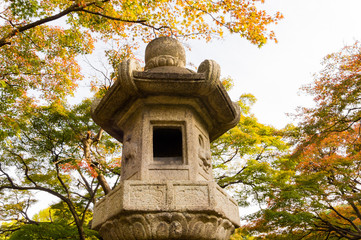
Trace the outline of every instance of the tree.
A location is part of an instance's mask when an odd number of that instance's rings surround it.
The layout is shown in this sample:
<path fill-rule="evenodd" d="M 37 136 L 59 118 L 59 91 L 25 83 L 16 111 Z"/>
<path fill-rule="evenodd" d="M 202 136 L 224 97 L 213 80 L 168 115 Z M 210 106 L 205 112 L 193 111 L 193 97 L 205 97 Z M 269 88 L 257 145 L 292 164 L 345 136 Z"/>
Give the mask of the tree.
<path fill-rule="evenodd" d="M 285 140 L 287 129 L 279 130 L 273 127 L 259 123 L 256 117 L 251 113 L 250 109 L 256 100 L 254 96 L 250 94 L 243 94 L 238 101 L 241 109 L 241 118 L 237 126 L 230 130 L 212 143 L 212 150 L 213 164 L 218 184 L 223 188 L 229 189 L 235 192 L 234 196 L 238 201 L 241 206 L 248 206 L 252 203 L 261 204 L 265 201 L 264 194 L 268 190 L 270 181 L 278 181 L 285 176 L 281 174 L 276 177 L 280 179 L 274 179 L 274 175 L 277 171 L 276 161 L 278 157 L 288 152 L 289 145 Z"/>
<path fill-rule="evenodd" d="M 47 99 L 55 99 L 71 93 L 82 78 L 79 65 L 76 56 L 92 53 L 94 46 L 94 42 L 98 40 L 105 41 L 112 41 L 114 48 L 109 50 L 107 54 L 111 63 L 115 65 L 124 58 L 132 55 L 132 51 L 138 47 L 141 41 L 147 42 L 159 35 L 171 35 L 178 38 L 204 38 L 209 40 L 213 37 L 222 36 L 225 31 L 232 33 L 239 34 L 261 47 L 269 39 L 275 40 L 274 33 L 266 28 L 269 24 L 278 22 L 283 16 L 278 12 L 272 17 L 265 12 L 257 9 L 255 1 L 244 0 L 230 1 L 195 1 L 191 0 L 183 1 L 177 0 L 169 1 L 163 0 L 159 1 L 145 0 L 139 1 L 117 0 L 76 0 L 72 1 L 58 0 L 49 0 L 45 1 L 35 0 L 28 1 L 20 0 L 5 0 L 0 13 L 1 24 L 0 43 L 0 76 L 2 91 L 2 100 L 14 107 L 14 100 L 25 96 L 31 90 L 35 90 Z"/>
<path fill-rule="evenodd" d="M 304 87 L 306 92 L 314 96 L 314 100 L 317 107 L 313 108 L 302 108 L 299 117 L 302 119 L 301 126 L 306 135 L 315 138 L 318 136 L 324 136 L 331 132 L 342 132 L 349 129 L 361 119 L 360 112 L 360 69 L 361 65 L 360 44 L 361 43 L 357 42 L 353 45 L 344 47 L 341 51 L 326 56 L 323 63 L 324 68 L 315 78 L 314 83 Z"/>
<path fill-rule="evenodd" d="M 23 224 L 40 224 L 29 217 L 25 211 L 34 200 L 34 198 L 29 191 L 43 191 L 56 197 L 66 206 L 75 227 L 78 231 L 79 239 L 85 239 L 85 232 L 88 227 L 88 216 L 96 197 L 102 195 L 99 189 L 101 185 L 107 193 L 107 182 L 103 179 L 105 175 L 119 176 L 119 157 L 120 145 L 108 135 L 103 135 L 101 129 L 90 119 L 90 99 L 80 104 L 72 107 L 63 104 L 37 107 L 34 104 L 21 112 L 21 132 L 17 135 L 9 137 L 5 141 L 1 142 L 0 191 L 2 202 L 2 209 L 9 209 L 1 212 L 1 220 L 14 221 L 12 225 L 2 230 L 9 233 L 36 227 L 24 227 Z M 14 193 L 18 193 L 19 197 L 14 198 Z"/>
<path fill-rule="evenodd" d="M 239 229 L 236 229 L 234 233 L 231 235 L 230 240 L 254 240 L 254 238 L 253 237 L 242 233 L 242 229 L 241 228 L 237 228 Z"/>
<path fill-rule="evenodd" d="M 73 218 L 67 207 L 65 206 L 64 202 L 60 202 L 60 203 L 52 205 L 36 214 L 33 218 L 36 223 L 34 224 L 22 225 L 15 233 L 11 235 L 10 240 L 23 239 L 49 239 L 55 240 L 72 239 L 79 238 L 77 228 L 71 223 Z M 98 239 L 97 232 L 93 230 L 86 229 L 85 234 L 88 239 Z M 92 215 L 89 211 L 86 217 L 86 222 L 91 221 Z"/>
<path fill-rule="evenodd" d="M 263 46 L 268 38 L 274 39 L 273 31 L 267 32 L 266 26 L 271 23 L 276 22 L 283 17 L 278 13 L 273 17 L 268 16 L 265 11 L 257 10 L 254 1 L 239 0 L 235 1 L 194 1 L 190 0 L 184 1 L 124 1 L 96 0 L 62 1 L 47 1 L 43 2 L 34 0 L 27 2 L 22 0 L 12 1 L 5 0 L 6 4 L 2 13 L 2 18 L 7 22 L 4 27 L 4 31 L 0 40 L 0 47 L 12 44 L 17 35 L 52 21 L 65 17 L 73 30 L 79 27 L 84 27 L 101 34 L 104 39 L 116 37 L 122 38 L 135 37 L 141 35 L 145 38 L 154 31 L 167 30 L 174 36 L 185 36 L 190 34 L 194 36 L 201 35 L 209 39 L 213 34 L 222 35 L 225 30 L 240 34 L 255 44 Z M 211 22 L 205 21 L 208 16 Z M 182 21 L 175 19 L 181 17 Z"/>
<path fill-rule="evenodd" d="M 290 178 L 293 171 L 281 166 L 289 161 L 286 157 L 290 152 L 289 148 L 293 145 L 290 140 L 294 131 L 294 126 L 288 126 L 283 129 L 277 129 L 271 126 L 260 123 L 257 119 L 251 112 L 252 105 L 256 102 L 256 98 L 250 94 L 242 94 L 238 102 L 241 109 L 241 116 L 240 121 L 237 126 L 230 130 L 212 143 L 212 156 L 215 178 L 220 186 L 230 191 L 241 207 L 256 206 L 261 210 L 269 207 L 269 201 L 272 197 L 271 189 L 278 188 L 286 183 Z M 231 239 L 256 239 L 248 226 L 241 226 L 231 237 Z M 226 86 L 231 86 L 229 79 L 225 79 Z M 249 221 L 254 222 L 255 218 L 248 218 Z"/>
<path fill-rule="evenodd" d="M 2 213 L 1 220 L 16 220 L 6 231 L 14 231 L 25 228 L 22 224 L 33 224 L 32 219 L 26 214 L 26 210 L 33 200 L 31 191 L 44 191 L 57 197 L 66 205 L 74 220 L 80 239 L 85 239 L 84 230 L 86 226 L 85 217 L 95 198 L 100 195 L 100 184 L 105 194 L 110 190 L 106 177 L 119 176 L 119 146 L 91 122 L 89 115 L 89 99 L 78 106 L 68 106 L 65 99 L 74 93 L 78 84 L 84 80 L 77 57 L 93 53 L 96 41 L 111 42 L 112 47 L 107 50 L 106 55 L 110 64 L 115 68 L 120 61 L 131 56 L 140 43 L 149 41 L 156 36 L 167 35 L 183 39 L 202 38 L 209 40 L 214 37 L 222 37 L 226 32 L 238 34 L 261 47 L 268 39 L 276 40 L 272 31 L 267 30 L 268 25 L 279 21 L 282 17 L 280 13 L 270 16 L 264 11 L 257 9 L 258 1 L 244 0 L 230 1 L 186 0 L 161 1 L 95 0 L 76 0 L 72 1 L 58 0 L 4 0 L 0 10 L 0 84 L 0 145 L 0 194 L 3 207 L 15 210 Z M 82 206 L 82 212 L 76 211 L 78 204 Z M 114 72 L 109 79 L 114 80 Z M 13 198 L 15 191 L 19 197 Z"/>
<path fill-rule="evenodd" d="M 63 98 L 73 93 L 77 85 L 83 78 L 77 56 L 89 54 L 94 50 L 94 41 L 111 42 L 113 47 L 106 54 L 114 69 L 122 59 L 132 56 L 133 50 L 138 48 L 141 42 L 147 42 L 156 36 L 163 35 L 171 35 L 178 38 L 204 38 L 209 41 L 212 37 L 222 37 L 224 32 L 239 34 L 258 46 L 262 46 L 269 39 L 275 40 L 274 33 L 266 28 L 270 24 L 278 22 L 283 16 L 278 12 L 272 17 L 265 12 L 257 9 L 255 1 L 244 0 L 230 1 L 182 1 L 178 0 L 168 1 L 155 1 L 147 0 L 139 1 L 117 0 L 76 0 L 72 1 L 58 0 L 33 0 L 29 1 L 19 0 L 5 0 L 0 10 L 0 98 L 2 102 L 0 109 L 0 141 L 8 135 L 20 131 L 18 124 L 19 120 L 17 116 L 23 105 L 27 105 L 40 98 L 42 103 L 55 101 Z"/>
<path fill-rule="evenodd" d="M 268 208 L 252 216 L 255 221 L 247 228 L 261 239 L 361 239 L 361 212 L 360 145 L 360 113 L 361 80 L 359 75 L 361 63 L 360 46 L 357 41 L 353 46 L 347 46 L 339 52 L 326 56 L 324 63 L 324 69 L 315 77 L 315 82 L 304 89 L 309 93 L 314 95 L 315 107 L 302 109 L 298 116 L 302 120 L 295 134 L 295 145 L 293 153 L 288 157 L 288 161 L 281 164 L 281 169 L 289 169 L 290 173 L 288 181 L 269 190 Z"/>

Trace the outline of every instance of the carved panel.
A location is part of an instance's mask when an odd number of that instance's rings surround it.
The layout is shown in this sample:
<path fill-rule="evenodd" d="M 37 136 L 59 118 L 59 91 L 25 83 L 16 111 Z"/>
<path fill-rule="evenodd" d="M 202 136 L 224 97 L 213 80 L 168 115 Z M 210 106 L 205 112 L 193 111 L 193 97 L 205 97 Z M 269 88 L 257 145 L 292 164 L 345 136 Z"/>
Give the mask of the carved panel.
<path fill-rule="evenodd" d="M 204 131 L 199 127 L 201 126 L 196 126 L 197 132 L 196 130 L 197 138 L 196 142 L 197 150 L 197 157 L 198 165 L 200 169 L 198 171 L 198 175 L 202 177 L 199 179 L 203 179 L 204 177 L 208 180 L 212 180 L 212 169 L 211 158 L 210 145 L 209 140 L 204 133 Z"/>
<path fill-rule="evenodd" d="M 208 185 L 175 185 L 174 188 L 174 193 L 175 205 L 178 206 L 209 206 L 209 194 Z"/>
<path fill-rule="evenodd" d="M 209 180 L 209 176 L 205 173 L 204 172 L 200 172 L 199 171 L 197 180 L 208 181 Z"/>
<path fill-rule="evenodd" d="M 160 207 L 166 205 L 166 185 L 135 185 L 135 184 L 129 186 L 129 204 L 134 207 L 141 206 L 158 206 Z"/>
<path fill-rule="evenodd" d="M 205 143 L 204 137 L 200 134 L 198 136 L 198 145 L 199 143 L 198 149 L 199 165 L 204 171 L 205 173 L 210 174 L 211 168 L 211 155 L 206 144 Z"/>

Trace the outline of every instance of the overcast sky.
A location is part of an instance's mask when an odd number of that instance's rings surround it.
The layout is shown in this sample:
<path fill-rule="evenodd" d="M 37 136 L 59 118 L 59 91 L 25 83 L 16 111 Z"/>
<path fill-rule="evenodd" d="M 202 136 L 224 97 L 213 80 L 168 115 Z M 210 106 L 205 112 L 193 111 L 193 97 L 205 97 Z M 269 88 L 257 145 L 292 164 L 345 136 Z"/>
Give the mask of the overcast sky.
<path fill-rule="evenodd" d="M 321 70 L 321 61 L 325 55 L 339 50 L 347 44 L 352 44 L 357 40 L 361 40 L 361 0 L 266 0 L 267 3 L 262 6 L 271 13 L 278 11 L 284 14 L 284 19 L 277 25 L 273 29 L 278 39 L 278 44 L 270 42 L 261 48 L 251 45 L 248 41 L 235 36 L 230 36 L 222 40 L 215 40 L 208 44 L 198 41 L 191 41 L 192 51 L 187 53 L 187 59 L 197 66 L 205 59 L 213 59 L 221 65 L 222 76 L 231 76 L 235 81 L 235 86 L 231 94 L 232 99 L 236 101 L 241 93 L 252 93 L 258 100 L 252 111 L 260 122 L 278 127 L 282 127 L 293 121 L 284 114 L 294 112 L 297 106 L 312 105 L 311 97 L 299 94 L 299 90 L 302 85 L 312 82 L 313 74 Z"/>

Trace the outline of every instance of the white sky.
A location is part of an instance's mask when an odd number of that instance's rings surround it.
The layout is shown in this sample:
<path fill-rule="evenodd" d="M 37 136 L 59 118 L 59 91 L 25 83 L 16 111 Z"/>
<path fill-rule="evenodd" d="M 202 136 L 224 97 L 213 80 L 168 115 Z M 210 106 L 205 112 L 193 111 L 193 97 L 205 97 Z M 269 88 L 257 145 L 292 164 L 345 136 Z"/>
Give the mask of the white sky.
<path fill-rule="evenodd" d="M 252 93 L 258 100 L 252 111 L 261 123 L 272 125 L 280 128 L 293 121 L 284 114 L 294 112 L 297 106 L 312 105 L 311 97 L 299 94 L 299 90 L 302 85 L 312 82 L 314 73 L 318 72 L 321 68 L 320 64 L 324 56 L 330 53 L 338 51 L 347 44 L 352 44 L 356 40 L 361 40 L 361 0 L 266 0 L 264 7 L 272 13 L 279 11 L 284 14 L 284 19 L 273 28 L 278 40 L 278 44 L 270 42 L 261 48 L 250 44 L 247 40 L 234 36 L 227 37 L 223 40 L 215 40 L 208 44 L 198 41 L 191 42 L 192 51 L 187 53 L 187 59 L 197 66 L 205 59 L 213 59 L 221 65 L 222 76 L 231 76 L 235 82 L 235 87 L 230 93 L 233 100 L 237 100 L 242 93 Z"/>

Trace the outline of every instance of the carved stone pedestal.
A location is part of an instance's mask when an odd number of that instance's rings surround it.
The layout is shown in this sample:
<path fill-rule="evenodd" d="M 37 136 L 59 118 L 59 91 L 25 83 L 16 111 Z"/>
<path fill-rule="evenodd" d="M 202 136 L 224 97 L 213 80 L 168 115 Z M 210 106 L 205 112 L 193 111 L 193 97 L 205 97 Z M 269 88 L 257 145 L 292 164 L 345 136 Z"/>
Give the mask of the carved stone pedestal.
<path fill-rule="evenodd" d="M 234 225 L 238 225 L 239 218 L 238 213 L 238 206 L 232 199 L 228 197 L 218 185 L 210 181 L 157 181 L 147 182 L 135 180 L 127 180 L 122 183 L 108 195 L 96 204 L 93 222 L 93 227 L 98 230 L 105 240 L 125 240 L 172 239 L 197 240 L 195 239 L 214 240 L 219 240 L 228 239 L 234 229 Z"/>
<path fill-rule="evenodd" d="M 166 240 L 170 239 L 189 240 L 227 240 L 234 229 L 233 224 L 226 219 L 216 216 L 207 214 L 197 213 L 164 212 L 163 212 L 158 213 L 137 213 L 121 216 L 112 220 L 108 220 L 100 229 L 100 233 L 105 240 L 135 240 L 158 239 L 162 239 Z"/>

